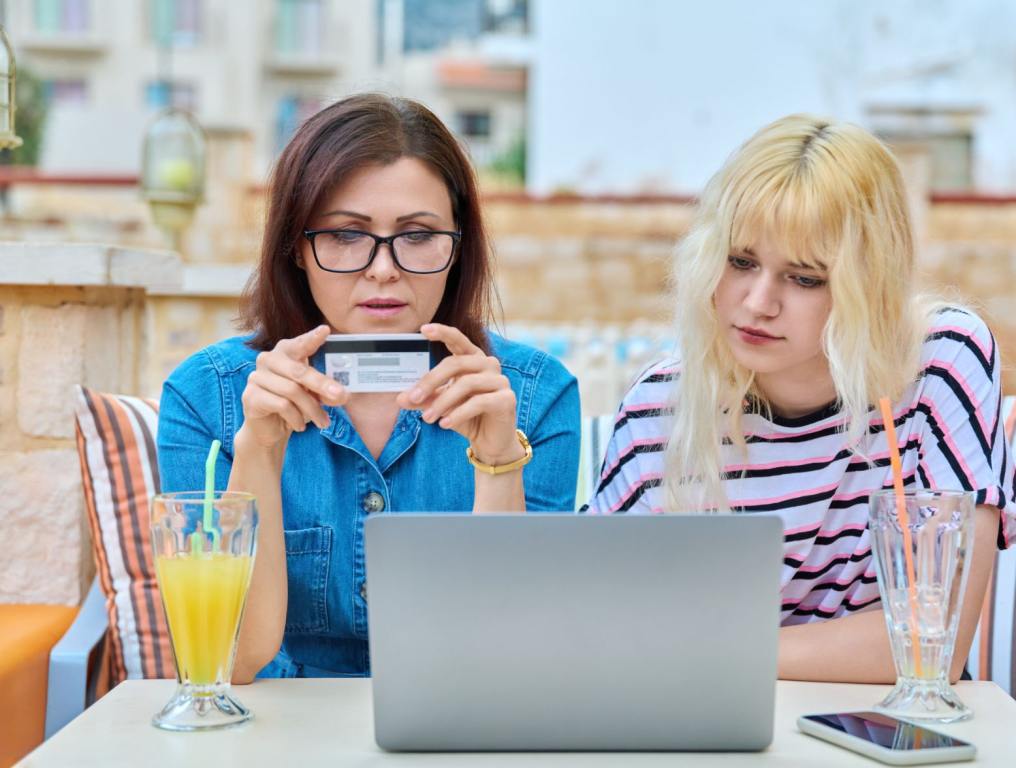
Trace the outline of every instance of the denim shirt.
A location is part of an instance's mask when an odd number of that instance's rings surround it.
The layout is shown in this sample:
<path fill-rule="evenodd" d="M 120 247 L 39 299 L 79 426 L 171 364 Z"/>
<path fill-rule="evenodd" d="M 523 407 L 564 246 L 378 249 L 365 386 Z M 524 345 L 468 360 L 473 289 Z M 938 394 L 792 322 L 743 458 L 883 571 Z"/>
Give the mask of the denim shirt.
<path fill-rule="evenodd" d="M 288 605 L 282 651 L 258 676 L 359 676 L 369 674 L 363 524 L 367 515 L 379 512 L 470 512 L 473 506 L 474 470 L 465 457 L 467 441 L 457 433 L 422 421 L 420 411 L 400 411 L 392 433 L 376 461 L 341 407 L 324 406 L 332 422 L 322 431 L 310 423 L 305 431 L 292 433 L 285 453 L 281 489 L 288 583 Z M 165 382 L 161 400 L 157 443 L 161 488 L 165 492 L 201 489 L 204 485 L 204 463 L 212 439 L 223 442 L 216 468 L 216 488 L 227 488 L 236 434 L 243 421 L 241 397 L 258 353 L 245 344 L 249 337 L 235 337 L 208 347 L 185 360 Z M 492 350 L 517 397 L 517 425 L 527 434 L 533 447 L 533 460 L 523 469 L 527 511 L 573 511 L 579 455 L 580 412 L 576 380 L 554 357 L 489 333 Z M 325 370 L 322 352 L 310 359 L 316 369 Z"/>

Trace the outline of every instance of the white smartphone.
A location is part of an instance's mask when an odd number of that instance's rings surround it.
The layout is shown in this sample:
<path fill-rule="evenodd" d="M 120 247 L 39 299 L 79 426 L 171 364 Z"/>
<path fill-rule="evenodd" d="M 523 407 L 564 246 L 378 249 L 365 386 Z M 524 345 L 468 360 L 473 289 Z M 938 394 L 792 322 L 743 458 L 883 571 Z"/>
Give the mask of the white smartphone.
<path fill-rule="evenodd" d="M 973 760 L 976 753 L 974 745 L 943 733 L 926 728 L 920 725 L 875 712 L 859 712 L 807 715 L 798 718 L 797 724 L 800 731 L 888 764 L 897 765 L 915 765 Z"/>

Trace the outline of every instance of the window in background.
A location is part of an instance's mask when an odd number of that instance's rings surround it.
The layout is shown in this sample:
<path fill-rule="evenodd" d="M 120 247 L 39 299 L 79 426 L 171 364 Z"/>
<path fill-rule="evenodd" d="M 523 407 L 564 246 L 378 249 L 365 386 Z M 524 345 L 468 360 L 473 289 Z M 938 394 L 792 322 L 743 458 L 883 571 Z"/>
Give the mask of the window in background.
<path fill-rule="evenodd" d="M 66 106 L 83 105 L 87 103 L 87 86 L 85 81 L 81 79 L 62 79 L 60 80 L 48 80 L 43 83 L 43 97 L 47 105 L 51 107 L 58 106 Z"/>
<path fill-rule="evenodd" d="M 486 0 L 484 9 L 483 30 L 492 33 L 524 35 L 528 33 L 528 0 Z"/>
<path fill-rule="evenodd" d="M 83 33 L 89 31 L 90 11 L 90 0 L 34 0 L 34 19 L 36 31 L 43 34 L 68 34 Z"/>
<path fill-rule="evenodd" d="M 276 29 L 276 53 L 291 55 L 315 55 L 320 52 L 323 26 L 323 0 L 277 0 Z"/>
<path fill-rule="evenodd" d="M 485 15 L 485 0 L 403 0 L 403 48 L 404 52 L 434 50 L 442 48 L 454 40 L 475 40 L 483 30 Z"/>
<path fill-rule="evenodd" d="M 200 34 L 201 0 L 150 0 L 151 37 L 159 45 L 168 47 L 175 46 L 194 46 L 199 42 Z"/>
<path fill-rule="evenodd" d="M 166 108 L 170 106 L 192 112 L 197 112 L 197 95 L 194 84 L 177 82 L 171 83 L 160 80 L 148 82 L 145 88 L 145 102 L 147 107 L 154 110 Z"/>
<path fill-rule="evenodd" d="M 930 189 L 937 192 L 964 192 L 974 187 L 974 131 L 982 111 L 977 107 L 958 108 L 883 104 L 868 107 L 868 118 L 874 132 L 897 151 L 915 152 L 927 156 Z"/>
<path fill-rule="evenodd" d="M 970 190 L 973 186 L 972 166 L 973 160 L 973 138 L 969 132 L 958 132 L 954 133 L 928 134 L 915 133 L 901 134 L 880 134 L 885 141 L 896 150 L 904 150 L 917 148 L 927 153 L 930 166 L 930 190 L 937 192 L 960 192 Z"/>
<path fill-rule="evenodd" d="M 459 135 L 468 139 L 488 139 L 491 134 L 491 116 L 489 110 L 471 110 L 456 112 L 456 124 Z"/>
<path fill-rule="evenodd" d="M 403 50 L 407 52 L 439 49 L 456 40 L 474 40 L 486 33 L 525 35 L 528 31 L 528 0 L 403 0 Z M 387 12 L 384 6 L 384 0 L 379 0 L 378 17 L 382 25 Z"/>
<path fill-rule="evenodd" d="M 278 104 L 275 129 L 276 139 L 276 151 L 280 152 L 296 130 L 303 122 L 321 109 L 323 105 L 321 98 L 296 95 L 291 94 L 281 98 Z"/>

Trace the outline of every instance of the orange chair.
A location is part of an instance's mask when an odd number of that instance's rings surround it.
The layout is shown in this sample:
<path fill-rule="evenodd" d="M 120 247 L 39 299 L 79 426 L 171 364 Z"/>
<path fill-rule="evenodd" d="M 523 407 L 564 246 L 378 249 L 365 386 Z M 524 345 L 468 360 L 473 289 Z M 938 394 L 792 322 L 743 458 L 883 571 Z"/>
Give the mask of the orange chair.
<path fill-rule="evenodd" d="M 46 710 L 49 657 L 51 649 L 72 623 L 78 611 L 77 607 L 56 605 L 28 605 L 0 604 L 0 768 L 12 765 L 43 741 Z"/>

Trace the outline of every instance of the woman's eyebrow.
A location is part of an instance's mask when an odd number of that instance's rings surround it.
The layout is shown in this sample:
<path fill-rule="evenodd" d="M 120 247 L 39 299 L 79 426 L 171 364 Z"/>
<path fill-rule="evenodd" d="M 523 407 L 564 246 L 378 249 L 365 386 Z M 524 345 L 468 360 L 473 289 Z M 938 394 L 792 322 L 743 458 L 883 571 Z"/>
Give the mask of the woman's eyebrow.
<path fill-rule="evenodd" d="M 820 262 L 813 264 L 807 264 L 802 262 L 798 262 L 788 262 L 787 266 L 793 269 L 806 270 L 810 271 L 823 272 L 828 271 L 826 266 Z"/>
<path fill-rule="evenodd" d="M 365 214 L 347 210 L 337 209 L 322 214 L 323 217 L 336 216 L 348 216 L 370 222 L 372 218 Z"/>
<path fill-rule="evenodd" d="M 421 217 L 426 217 L 441 218 L 438 214 L 426 211 L 420 211 L 398 217 L 395 221 L 400 222 Z"/>

